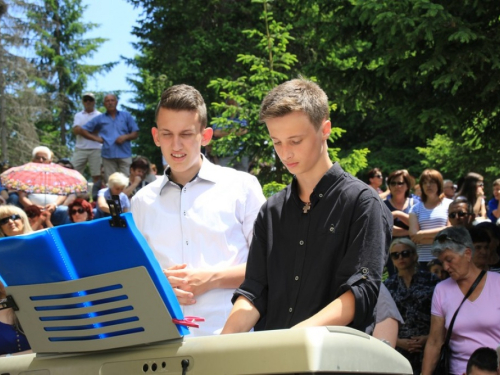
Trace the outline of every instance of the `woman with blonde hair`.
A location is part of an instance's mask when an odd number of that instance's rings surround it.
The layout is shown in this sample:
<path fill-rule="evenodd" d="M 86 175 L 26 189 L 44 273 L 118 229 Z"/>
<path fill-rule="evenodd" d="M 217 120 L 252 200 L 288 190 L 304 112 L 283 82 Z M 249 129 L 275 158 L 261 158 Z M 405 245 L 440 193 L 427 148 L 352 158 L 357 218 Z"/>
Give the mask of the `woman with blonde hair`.
<path fill-rule="evenodd" d="M 0 208 L 0 237 L 9 237 L 33 232 L 33 231 L 30 225 L 29 220 L 24 210 L 16 206 L 12 205 L 2 205 Z"/>

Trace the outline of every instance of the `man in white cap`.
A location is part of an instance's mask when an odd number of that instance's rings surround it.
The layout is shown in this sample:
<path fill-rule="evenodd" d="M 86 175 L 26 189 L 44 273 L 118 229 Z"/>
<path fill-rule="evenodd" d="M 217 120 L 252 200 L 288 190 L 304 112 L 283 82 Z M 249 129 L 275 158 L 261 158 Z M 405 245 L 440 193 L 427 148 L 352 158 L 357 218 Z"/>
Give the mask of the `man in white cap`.
<path fill-rule="evenodd" d="M 98 142 L 85 138 L 81 134 L 81 127 L 94 118 L 102 113 L 95 109 L 95 95 L 90 92 L 83 93 L 83 104 L 84 110 L 76 114 L 74 118 L 73 132 L 76 136 L 75 150 L 71 161 L 75 169 L 83 175 L 85 167 L 88 163 L 93 182 L 96 187 L 96 191 L 100 188 L 101 166 L 102 162 L 101 153 L 102 144 Z"/>

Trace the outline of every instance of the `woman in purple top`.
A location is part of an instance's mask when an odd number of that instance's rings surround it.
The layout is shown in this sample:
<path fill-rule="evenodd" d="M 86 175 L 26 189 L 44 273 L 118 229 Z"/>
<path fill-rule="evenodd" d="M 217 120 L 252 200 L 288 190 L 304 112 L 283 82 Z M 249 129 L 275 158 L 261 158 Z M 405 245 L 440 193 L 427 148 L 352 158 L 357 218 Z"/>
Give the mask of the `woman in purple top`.
<path fill-rule="evenodd" d="M 438 233 L 433 244 L 432 252 L 443 264 L 445 270 L 450 274 L 450 278 L 439 283 L 436 287 L 432 298 L 430 334 L 425 349 L 422 370 L 422 375 L 431 375 L 438 361 L 441 347 L 445 339 L 446 332 L 450 325 L 453 316 L 459 307 L 463 299 L 482 271 L 475 266 L 472 260 L 474 252 L 474 248 L 471 237 L 466 229 L 462 227 L 449 227 Z M 451 352 L 450 365 L 450 374 L 462 374 L 466 372 L 467 361 L 475 349 L 483 346 L 496 347 L 500 341 L 500 274 L 488 271 L 484 275 L 472 293 L 460 308 L 453 326 L 449 346 Z"/>

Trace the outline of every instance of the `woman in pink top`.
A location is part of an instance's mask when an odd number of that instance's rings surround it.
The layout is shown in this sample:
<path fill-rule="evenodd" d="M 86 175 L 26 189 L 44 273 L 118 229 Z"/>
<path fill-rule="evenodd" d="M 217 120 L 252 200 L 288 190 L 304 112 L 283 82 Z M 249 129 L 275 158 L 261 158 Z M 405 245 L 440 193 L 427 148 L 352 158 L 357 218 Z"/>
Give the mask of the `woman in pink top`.
<path fill-rule="evenodd" d="M 444 342 L 448 327 L 455 312 L 481 271 L 472 261 L 474 249 L 471 238 L 467 230 L 461 227 L 449 227 L 438 233 L 434 242 L 432 252 L 443 264 L 444 269 L 450 274 L 450 278 L 441 282 L 436 286 L 433 297 L 431 311 L 431 323 L 430 334 L 425 349 L 422 370 L 422 375 L 431 375 L 438 361 L 441 347 Z M 458 313 L 453 327 L 449 346 L 451 350 L 450 373 L 458 375 L 466 372 L 467 361 L 475 349 L 483 346 L 496 347 L 500 341 L 500 273 L 486 272 L 474 291 L 463 304 Z"/>

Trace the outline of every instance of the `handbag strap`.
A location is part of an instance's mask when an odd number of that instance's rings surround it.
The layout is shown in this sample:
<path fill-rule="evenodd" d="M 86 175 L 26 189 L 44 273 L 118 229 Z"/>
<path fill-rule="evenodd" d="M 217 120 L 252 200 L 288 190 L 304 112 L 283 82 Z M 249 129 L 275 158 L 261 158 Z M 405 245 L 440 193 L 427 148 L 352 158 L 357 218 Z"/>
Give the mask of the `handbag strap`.
<path fill-rule="evenodd" d="M 487 272 L 483 270 L 478 276 L 464 297 L 462 301 L 459 306 L 455 312 L 450 324 L 449 328 L 448 328 L 445 340 L 444 345 L 448 346 L 450 340 L 453 327 L 455 320 L 460 309 L 463 304 L 469 297 L 473 292 L 485 274 Z"/>

